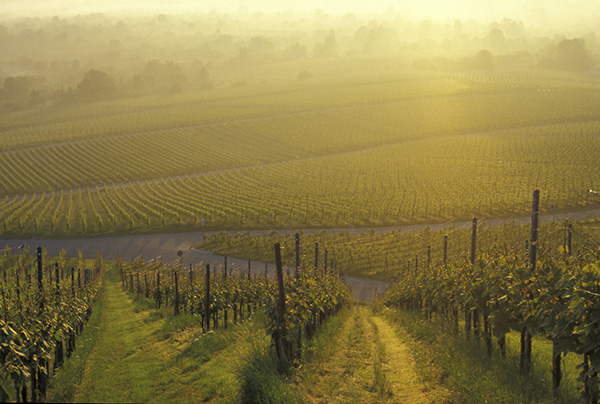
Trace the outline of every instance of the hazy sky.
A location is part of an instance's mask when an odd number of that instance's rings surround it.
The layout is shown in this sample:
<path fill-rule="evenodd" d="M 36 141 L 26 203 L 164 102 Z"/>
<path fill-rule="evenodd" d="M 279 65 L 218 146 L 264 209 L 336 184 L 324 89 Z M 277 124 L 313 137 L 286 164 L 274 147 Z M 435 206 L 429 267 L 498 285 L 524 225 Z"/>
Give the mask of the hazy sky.
<path fill-rule="evenodd" d="M 168 13 L 189 12 L 204 12 L 214 10 L 221 12 L 230 12 L 243 11 L 250 14 L 261 11 L 270 12 L 290 11 L 311 13 L 316 9 L 320 9 L 328 13 L 342 15 L 349 12 L 387 14 L 391 11 L 410 19 L 420 20 L 425 19 L 440 20 L 473 18 L 484 21 L 500 20 L 506 18 L 526 20 L 534 24 L 542 24 L 546 23 L 571 25 L 600 19 L 600 3 L 596 0 L 404 0 L 400 1 L 380 0 L 198 0 L 130 0 L 124 1 L 104 0 L 0 0 L 0 18 L 18 15 L 30 15 L 38 10 L 46 13 L 71 15 L 80 13 L 103 12 L 107 13 L 120 11 L 124 9 L 156 11 Z"/>

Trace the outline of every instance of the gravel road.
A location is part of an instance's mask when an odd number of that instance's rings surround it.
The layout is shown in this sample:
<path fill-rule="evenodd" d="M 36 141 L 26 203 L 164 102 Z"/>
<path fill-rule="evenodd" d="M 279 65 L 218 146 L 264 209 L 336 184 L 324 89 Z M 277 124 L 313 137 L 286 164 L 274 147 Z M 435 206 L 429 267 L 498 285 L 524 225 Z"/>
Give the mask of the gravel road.
<path fill-rule="evenodd" d="M 80 248 L 85 258 L 94 259 L 99 251 L 106 260 L 115 260 L 118 254 L 125 260 L 131 260 L 141 256 L 146 260 L 162 256 L 163 261 L 167 263 L 174 262 L 178 259 L 177 252 L 183 251 L 182 260 L 184 265 L 203 263 L 213 265 L 222 265 L 223 257 L 215 255 L 209 252 L 193 250 L 192 245 L 202 240 L 203 235 L 209 235 L 215 232 L 192 232 L 186 233 L 155 234 L 92 238 L 64 239 L 59 240 L 47 239 L 0 239 L 0 245 L 15 248 L 21 244 L 30 246 L 32 252 L 38 245 L 47 248 L 50 255 L 56 255 L 61 248 L 65 249 L 70 256 L 76 256 Z M 389 286 L 389 282 L 350 277 L 346 277 L 346 281 L 349 285 L 356 299 L 360 301 L 368 302 L 372 301 L 375 295 L 382 293 Z M 600 217 L 600 209 L 550 215 L 540 215 L 541 222 L 561 221 L 567 218 L 578 220 Z M 401 232 L 413 232 L 421 230 L 429 226 L 433 232 L 451 227 L 462 228 L 467 228 L 471 225 L 471 221 L 459 222 L 425 224 L 405 226 L 401 228 Z M 511 219 L 495 219 L 486 221 L 488 226 L 497 226 L 513 220 L 518 224 L 528 224 L 531 219 L 528 215 Z M 248 260 L 229 258 L 228 263 L 235 272 L 248 268 Z M 371 230 L 371 228 L 354 228 L 350 229 L 329 229 L 328 233 L 336 233 L 344 231 L 349 231 L 353 233 L 361 233 Z M 254 273 L 264 274 L 265 263 L 251 263 L 251 268 Z M 372 229 L 379 234 L 400 229 L 397 227 L 382 227 Z M 257 230 L 249 232 L 258 235 L 270 232 L 270 230 Z M 322 229 L 303 229 L 304 234 L 317 232 Z M 267 270 L 270 275 L 274 274 L 274 265 L 268 265 Z M 280 230 L 279 233 L 295 233 L 299 230 Z M 238 231 L 228 231 L 233 235 Z"/>

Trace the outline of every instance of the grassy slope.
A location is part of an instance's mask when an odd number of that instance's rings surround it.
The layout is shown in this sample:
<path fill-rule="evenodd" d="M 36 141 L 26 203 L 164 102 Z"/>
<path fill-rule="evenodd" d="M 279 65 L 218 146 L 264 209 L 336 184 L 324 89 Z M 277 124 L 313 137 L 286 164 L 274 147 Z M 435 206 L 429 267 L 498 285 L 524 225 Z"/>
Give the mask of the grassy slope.
<path fill-rule="evenodd" d="M 369 307 L 356 305 L 344 310 L 325 324 L 315 338 L 305 346 L 302 363 L 292 368 L 284 378 L 277 371 L 277 361 L 269 347 L 260 311 L 253 320 L 203 335 L 197 318 L 184 314 L 174 318 L 169 311 L 151 308 L 147 301 L 133 299 L 124 292 L 115 274 L 107 272 L 101 301 L 83 335 L 76 355 L 54 379 L 48 397 L 49 401 L 98 402 L 200 402 L 227 403 L 250 402 L 291 403 L 434 403 L 464 402 L 567 403 L 578 399 L 575 367 L 581 359 L 571 354 L 565 358 L 565 377 L 559 394 L 553 397 L 549 370 L 551 346 L 547 341 L 534 340 L 534 372 L 522 377 L 517 371 L 518 342 L 515 336 L 508 336 L 508 359 L 501 359 L 497 351 L 489 361 L 483 343 L 465 343 L 462 335 L 455 336 L 439 321 L 426 321 L 414 313 L 387 311 L 373 313 Z"/>
<path fill-rule="evenodd" d="M 240 392 L 235 377 L 235 370 L 245 351 L 264 336 L 264 330 L 250 323 L 238 325 L 228 332 L 201 335 L 198 320 L 188 315 L 183 315 L 176 319 L 168 316 L 164 311 L 148 310 L 143 302 L 135 302 L 121 290 L 120 282 L 110 273 L 105 281 L 98 337 L 83 371 L 83 376 L 72 397 L 66 397 L 59 392 L 51 391 L 49 395 L 57 400 L 70 399 L 75 402 L 191 402 L 206 401 L 224 403 L 238 402 Z"/>
<path fill-rule="evenodd" d="M 369 309 L 363 306 L 353 306 L 329 321 L 306 347 L 302 366 L 292 368 L 286 378 L 277 373 L 277 362 L 269 348 L 261 312 L 254 319 L 223 330 L 202 335 L 197 318 L 184 314 L 175 318 L 168 311 L 151 308 L 148 301 L 133 299 L 124 292 L 115 272 L 107 272 L 100 303 L 88 328 L 89 339 L 84 335 L 79 339 L 87 345 L 77 351 L 77 360 L 68 362 L 66 367 L 54 380 L 48 395 L 49 401 L 98 402 L 212 402 L 216 403 L 261 402 L 285 403 L 290 402 L 398 402 L 423 403 L 438 401 L 439 395 L 433 390 L 427 392 L 419 380 L 408 348 L 383 317 L 372 317 Z"/>
<path fill-rule="evenodd" d="M 414 361 L 406 342 L 400 339 L 386 319 L 380 316 L 373 316 L 369 309 L 361 306 L 355 306 L 333 321 L 317 339 L 310 360 L 297 372 L 296 382 L 306 403 L 359 403 L 363 402 L 376 403 L 416 403 L 444 402 L 445 391 L 435 386 L 425 387 L 417 375 Z"/>
<path fill-rule="evenodd" d="M 504 403 L 550 403 L 565 404 L 579 401 L 578 383 L 576 381 L 578 371 L 576 368 L 582 359 L 573 353 L 563 357 L 563 379 L 559 390 L 556 395 L 552 392 L 551 358 L 553 345 L 549 341 L 534 337 L 532 357 L 533 369 L 530 373 L 523 375 L 518 371 L 519 363 L 520 335 L 513 333 L 507 335 L 507 358 L 501 358 L 494 341 L 495 351 L 490 360 L 483 342 L 475 340 L 467 343 L 463 333 L 456 334 L 439 319 L 425 321 L 421 314 L 412 312 L 385 310 L 383 314 L 393 325 L 396 331 L 410 342 L 421 378 L 428 385 L 436 386 L 440 383 L 452 392 L 453 402 L 478 404 L 483 402 Z"/>

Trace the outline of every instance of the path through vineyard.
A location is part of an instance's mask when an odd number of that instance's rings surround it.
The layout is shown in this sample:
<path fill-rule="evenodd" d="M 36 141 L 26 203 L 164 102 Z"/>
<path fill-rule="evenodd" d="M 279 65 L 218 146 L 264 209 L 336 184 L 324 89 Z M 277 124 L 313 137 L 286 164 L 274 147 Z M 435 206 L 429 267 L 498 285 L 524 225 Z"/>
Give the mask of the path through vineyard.
<path fill-rule="evenodd" d="M 182 355 L 183 350 L 191 344 L 197 333 L 195 328 L 173 332 L 171 336 L 165 332 L 173 318 L 152 318 L 152 311 L 136 309 L 136 305 L 122 289 L 120 281 L 115 274 L 111 273 L 105 276 L 102 294 L 102 317 L 98 339 L 89 357 L 81 383 L 76 391 L 74 402 L 204 402 L 239 402 L 239 387 L 234 370 L 240 357 L 251 345 L 252 339 L 264 338 L 264 330 L 242 325 L 230 334 L 230 344 L 213 348 L 210 358 L 198 358 L 193 355 Z"/>
<path fill-rule="evenodd" d="M 307 398 L 307 402 L 316 403 L 341 403 L 352 402 L 417 404 L 435 402 L 441 397 L 443 391 L 426 388 L 420 381 L 415 369 L 415 363 L 408 345 L 393 326 L 383 316 L 373 315 L 369 308 L 357 305 L 344 315 L 344 320 L 339 329 L 327 342 L 327 348 L 322 358 L 304 366 L 299 376 L 300 386 Z"/>
<path fill-rule="evenodd" d="M 252 321 L 235 326 L 232 330 L 201 336 L 199 329 L 194 327 L 165 333 L 173 319 L 172 315 L 156 316 L 160 311 L 144 310 L 125 293 L 116 274 L 108 272 L 105 276 L 103 289 L 101 293 L 102 309 L 100 329 L 96 343 L 88 359 L 80 385 L 76 389 L 73 402 L 195 402 L 234 403 L 242 401 L 240 367 L 247 353 L 258 345 L 269 345 L 263 326 Z M 419 380 L 409 347 L 394 327 L 382 316 L 374 315 L 367 306 L 352 306 L 338 318 L 339 325 L 329 335 L 324 334 L 326 346 L 322 354 L 314 357 L 295 372 L 289 387 L 305 402 L 320 403 L 353 402 L 391 403 L 429 403 L 439 393 L 434 390 L 427 391 Z M 222 343 L 209 344 L 208 355 L 198 355 L 188 348 L 199 340 L 212 337 L 219 338 Z"/>

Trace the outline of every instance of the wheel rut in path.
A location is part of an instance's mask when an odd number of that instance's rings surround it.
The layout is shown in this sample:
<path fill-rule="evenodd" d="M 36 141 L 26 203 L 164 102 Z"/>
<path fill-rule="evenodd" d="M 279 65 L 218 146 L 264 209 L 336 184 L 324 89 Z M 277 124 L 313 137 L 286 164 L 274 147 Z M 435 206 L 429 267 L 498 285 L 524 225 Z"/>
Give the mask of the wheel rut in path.
<path fill-rule="evenodd" d="M 371 319 L 378 332 L 379 341 L 384 347 L 385 354 L 382 358 L 382 368 L 386 378 L 391 395 L 396 402 L 411 404 L 429 403 L 430 399 L 419 381 L 415 368 L 415 363 L 410 350 L 406 343 L 401 341 L 394 330 L 384 318 L 379 316 L 373 316 Z"/>
<path fill-rule="evenodd" d="M 373 316 L 370 310 L 364 307 L 354 307 L 345 316 L 343 322 L 333 334 L 327 343 L 321 358 L 315 358 L 314 363 L 307 363 L 300 375 L 300 383 L 307 403 L 346 403 L 351 402 L 423 404 L 435 402 L 435 392 L 428 392 L 420 380 L 415 368 L 415 363 L 409 346 L 399 338 L 395 330 L 384 317 Z"/>

